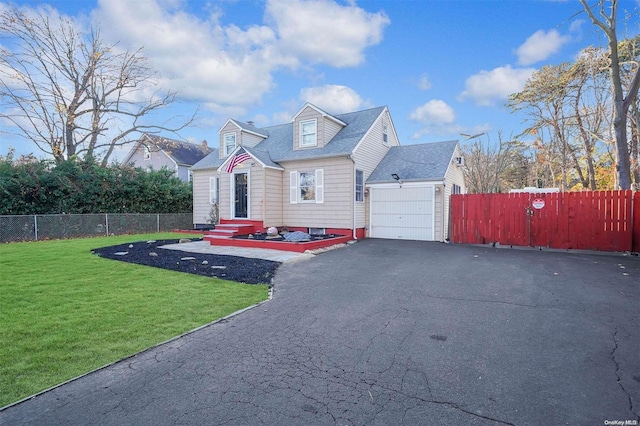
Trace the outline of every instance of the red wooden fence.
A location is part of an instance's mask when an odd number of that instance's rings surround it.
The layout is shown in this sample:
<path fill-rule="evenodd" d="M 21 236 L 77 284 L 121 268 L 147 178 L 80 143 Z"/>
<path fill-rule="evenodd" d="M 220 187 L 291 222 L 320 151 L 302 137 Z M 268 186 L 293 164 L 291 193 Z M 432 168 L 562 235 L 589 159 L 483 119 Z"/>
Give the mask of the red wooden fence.
<path fill-rule="evenodd" d="M 592 191 L 588 192 L 488 194 L 451 195 L 451 213 L 450 240 L 455 243 L 483 244 L 496 242 L 504 245 L 611 251 L 640 251 L 640 194 L 629 191 Z"/>

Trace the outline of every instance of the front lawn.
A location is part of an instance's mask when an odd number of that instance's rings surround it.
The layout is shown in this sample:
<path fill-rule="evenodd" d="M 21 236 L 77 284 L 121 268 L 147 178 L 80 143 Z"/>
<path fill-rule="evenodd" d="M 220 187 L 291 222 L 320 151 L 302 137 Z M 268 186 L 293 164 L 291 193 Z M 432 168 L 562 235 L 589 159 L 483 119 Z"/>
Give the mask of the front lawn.
<path fill-rule="evenodd" d="M 0 407 L 132 354 L 268 298 L 268 287 L 264 285 L 248 285 L 110 260 L 91 254 L 91 249 L 130 242 L 158 239 L 181 238 L 177 233 L 94 238 L 69 240 L 0 244 Z"/>

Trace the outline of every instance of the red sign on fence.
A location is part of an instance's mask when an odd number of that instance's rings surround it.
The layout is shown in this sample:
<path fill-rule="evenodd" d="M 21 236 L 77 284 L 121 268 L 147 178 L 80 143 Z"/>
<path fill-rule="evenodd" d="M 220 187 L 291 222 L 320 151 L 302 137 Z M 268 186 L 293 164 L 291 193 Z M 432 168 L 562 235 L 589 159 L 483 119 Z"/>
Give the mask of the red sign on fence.
<path fill-rule="evenodd" d="M 519 193 L 509 194 L 475 194 L 451 196 L 451 217 L 450 238 L 453 243 L 464 243 L 483 244 L 495 242 L 505 245 L 612 251 L 640 251 L 640 194 L 629 191 L 590 191 L 540 194 Z"/>

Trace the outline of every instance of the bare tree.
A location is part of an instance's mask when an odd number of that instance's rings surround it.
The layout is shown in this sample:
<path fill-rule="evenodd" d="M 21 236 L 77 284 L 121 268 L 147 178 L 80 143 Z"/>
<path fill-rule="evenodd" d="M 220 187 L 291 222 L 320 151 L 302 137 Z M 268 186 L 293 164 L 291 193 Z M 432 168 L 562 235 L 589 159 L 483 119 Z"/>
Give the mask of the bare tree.
<path fill-rule="evenodd" d="M 545 166 L 550 175 L 559 178 L 553 182 L 543 178 L 548 184 L 561 186 L 562 191 L 578 187 L 597 189 L 596 166 L 602 155 L 608 156 L 608 146 L 614 139 L 607 133 L 608 119 L 611 108 L 608 84 L 605 70 L 608 64 L 608 56 L 600 49 L 590 47 L 583 50 L 575 62 L 543 67 L 534 73 L 521 92 L 512 94 L 508 105 L 515 111 L 524 110 L 528 113 L 526 121 L 529 125 L 522 134 L 537 135 L 532 147 L 537 151 L 537 166 Z"/>
<path fill-rule="evenodd" d="M 583 188 L 597 190 L 596 171 L 596 155 L 600 151 L 596 148 L 600 142 L 611 143 L 610 139 L 603 135 L 609 109 L 609 104 L 607 100 L 609 92 L 606 86 L 606 79 L 603 72 L 608 61 L 607 55 L 600 49 L 590 47 L 582 51 L 576 62 L 569 71 L 569 90 L 571 102 L 572 115 L 569 121 L 571 131 L 576 147 L 573 151 L 573 160 Z"/>
<path fill-rule="evenodd" d="M 538 135 L 534 146 L 538 151 L 538 161 L 548 166 L 550 172 L 556 177 L 555 169 L 559 169 L 561 190 L 565 190 L 568 185 L 568 179 L 569 169 L 575 166 L 575 154 L 569 142 L 568 122 L 566 108 L 569 98 L 569 70 L 571 66 L 569 63 L 563 63 L 556 66 L 545 66 L 535 72 L 525 85 L 523 91 L 511 95 L 508 106 L 514 111 L 526 110 L 528 115 L 527 121 L 531 125 L 522 133 Z M 545 131 L 549 134 L 549 138 L 544 137 Z M 554 182 L 554 186 L 558 183 Z"/>
<path fill-rule="evenodd" d="M 16 129 L 15 133 L 34 142 L 41 151 L 52 156 L 57 163 L 73 157 L 86 157 L 101 158 L 103 165 L 107 164 L 115 148 L 131 142 L 142 132 L 155 133 L 162 131 L 176 132 L 191 124 L 195 116 L 180 119 L 180 123 L 169 122 L 149 124 L 151 114 L 175 101 L 176 93 L 171 91 L 162 93 L 156 89 L 155 74 L 148 64 L 141 50 L 120 50 L 117 45 L 107 45 L 101 38 L 99 30 L 95 29 L 86 35 L 76 30 L 73 21 L 58 17 L 48 8 L 28 15 L 15 6 L 5 10 L 0 16 L 0 32 L 6 35 L 0 48 L 0 120 L 6 120 Z"/>
<path fill-rule="evenodd" d="M 629 126 L 630 133 L 629 142 L 630 146 L 629 148 L 630 156 L 631 174 L 637 188 L 640 189 L 640 100 L 637 95 L 631 104 L 628 112 L 630 121 Z M 637 65 L 640 61 L 640 34 L 633 38 L 621 41 L 619 45 L 619 49 L 620 59 L 626 64 L 633 64 Z M 623 87 L 628 88 L 633 82 L 633 68 L 630 66 L 621 67 L 623 83 Z"/>
<path fill-rule="evenodd" d="M 616 145 L 617 160 L 618 186 L 622 189 L 631 189 L 631 178 L 629 145 L 627 139 L 627 116 L 629 108 L 636 98 L 640 84 L 640 68 L 636 62 L 626 97 L 624 93 L 621 74 L 621 65 L 616 25 L 617 18 L 618 0 L 598 0 L 600 19 L 595 15 L 592 6 L 587 5 L 587 0 L 579 0 L 591 21 L 604 32 L 608 40 L 610 65 L 609 69 L 611 88 L 613 95 L 613 123 Z M 610 5 L 607 13 L 607 5 Z"/>
<path fill-rule="evenodd" d="M 512 188 L 511 184 L 519 187 L 523 179 L 522 170 L 527 168 L 526 160 L 521 152 L 517 152 L 517 143 L 513 141 L 503 141 L 500 134 L 498 144 L 484 143 L 478 139 L 461 147 L 465 159 L 463 171 L 467 190 L 471 193 L 498 193 Z"/>

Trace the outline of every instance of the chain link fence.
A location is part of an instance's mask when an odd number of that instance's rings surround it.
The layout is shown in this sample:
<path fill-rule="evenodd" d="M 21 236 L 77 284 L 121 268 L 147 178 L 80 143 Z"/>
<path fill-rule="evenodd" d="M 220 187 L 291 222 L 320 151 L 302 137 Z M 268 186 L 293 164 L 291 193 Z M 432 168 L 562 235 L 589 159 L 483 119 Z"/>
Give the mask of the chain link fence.
<path fill-rule="evenodd" d="M 45 215 L 0 215 L 0 243 L 75 238 L 145 233 L 165 232 L 177 229 L 193 229 L 192 213 L 171 213 L 169 214 L 67 214 Z"/>

